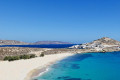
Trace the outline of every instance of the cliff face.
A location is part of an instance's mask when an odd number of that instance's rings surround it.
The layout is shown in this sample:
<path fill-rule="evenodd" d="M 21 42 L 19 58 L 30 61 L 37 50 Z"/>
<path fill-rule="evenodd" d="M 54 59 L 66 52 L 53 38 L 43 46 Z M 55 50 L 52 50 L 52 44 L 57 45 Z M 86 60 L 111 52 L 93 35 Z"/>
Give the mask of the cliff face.
<path fill-rule="evenodd" d="M 113 48 L 113 50 L 116 49 L 120 49 L 120 42 L 113 39 L 107 37 L 103 37 L 103 38 L 96 40 L 95 40 L 92 42 L 79 45 L 76 45 L 69 48 L 85 49 L 94 49 L 99 51 L 104 49 L 108 49 L 108 48 L 112 50 Z"/>
<path fill-rule="evenodd" d="M 0 40 L 0 45 L 24 45 L 29 44 L 24 42 L 14 40 Z"/>

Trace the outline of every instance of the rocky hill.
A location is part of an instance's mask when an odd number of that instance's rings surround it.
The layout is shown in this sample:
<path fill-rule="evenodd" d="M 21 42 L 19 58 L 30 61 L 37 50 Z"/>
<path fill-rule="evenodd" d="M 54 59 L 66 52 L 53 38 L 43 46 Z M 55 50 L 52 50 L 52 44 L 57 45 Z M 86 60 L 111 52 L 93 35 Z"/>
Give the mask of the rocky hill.
<path fill-rule="evenodd" d="M 0 45 L 25 45 L 30 43 L 20 42 L 22 41 L 10 40 L 0 40 Z"/>
<path fill-rule="evenodd" d="M 36 45 L 45 44 L 73 44 L 68 42 L 55 41 L 37 41 L 39 42 L 32 43 L 32 45 Z"/>
<path fill-rule="evenodd" d="M 120 49 L 120 42 L 113 39 L 107 37 L 103 37 L 103 38 L 96 40 L 95 40 L 92 42 L 79 45 L 76 45 L 69 48 L 83 49 L 94 49 L 99 51 L 104 49 Z M 113 51 L 114 51 L 115 50 L 113 50 Z"/>

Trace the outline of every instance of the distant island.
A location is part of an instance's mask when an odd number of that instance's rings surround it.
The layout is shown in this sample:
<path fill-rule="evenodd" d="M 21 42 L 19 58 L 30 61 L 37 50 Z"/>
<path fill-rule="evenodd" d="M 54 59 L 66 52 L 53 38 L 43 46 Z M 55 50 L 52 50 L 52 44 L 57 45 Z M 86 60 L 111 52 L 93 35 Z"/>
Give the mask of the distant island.
<path fill-rule="evenodd" d="M 33 43 L 29 43 L 20 41 L 12 40 L 0 40 L 0 45 L 36 45 L 49 44 L 74 44 L 72 43 L 59 41 L 38 41 Z"/>
<path fill-rule="evenodd" d="M 39 42 L 32 43 L 30 44 L 34 45 L 47 44 L 74 44 L 72 43 L 59 41 L 37 41 Z"/>
<path fill-rule="evenodd" d="M 0 45 L 28 45 L 29 43 L 24 42 L 20 41 L 12 40 L 0 40 Z"/>

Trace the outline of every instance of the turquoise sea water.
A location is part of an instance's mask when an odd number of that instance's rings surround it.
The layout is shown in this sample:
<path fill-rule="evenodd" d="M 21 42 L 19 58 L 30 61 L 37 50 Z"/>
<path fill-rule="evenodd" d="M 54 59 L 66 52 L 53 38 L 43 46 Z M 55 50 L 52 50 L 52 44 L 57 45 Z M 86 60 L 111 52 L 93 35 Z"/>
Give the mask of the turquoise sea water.
<path fill-rule="evenodd" d="M 48 71 L 42 75 L 36 78 L 35 80 L 120 80 L 120 52 L 110 52 L 106 53 L 91 53 L 77 54 L 73 56 L 69 57 L 58 62 L 50 67 L 49 71 Z"/>

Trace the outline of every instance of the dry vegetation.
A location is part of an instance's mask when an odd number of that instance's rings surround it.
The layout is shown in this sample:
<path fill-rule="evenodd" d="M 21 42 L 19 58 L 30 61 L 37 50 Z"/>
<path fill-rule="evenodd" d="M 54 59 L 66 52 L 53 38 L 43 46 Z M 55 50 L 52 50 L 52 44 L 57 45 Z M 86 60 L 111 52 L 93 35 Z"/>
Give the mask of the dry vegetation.
<path fill-rule="evenodd" d="M 29 54 L 35 54 L 35 52 L 41 51 L 39 52 L 44 51 L 46 50 L 43 48 L 30 48 L 16 47 L 0 47 L 0 60 L 4 59 L 5 56 L 15 56 Z"/>
<path fill-rule="evenodd" d="M 92 50 L 76 49 L 53 49 L 39 48 L 32 48 L 18 47 L 0 47 L 0 60 L 2 60 L 7 56 L 17 56 L 22 55 L 35 54 L 37 56 L 41 56 L 41 54 L 44 55 L 56 54 L 61 53 L 81 53 L 88 52 L 92 51 L 93 52 Z"/>
<path fill-rule="evenodd" d="M 0 47 L 0 60 L 2 60 L 7 56 L 15 56 L 24 55 L 35 54 L 35 56 L 41 56 L 41 58 L 43 54 L 44 55 L 56 54 L 61 53 L 82 53 L 95 52 L 99 52 L 94 49 L 64 49 L 66 48 L 62 49 L 54 49 L 40 48 L 32 48 L 18 47 Z M 113 49 L 113 47 L 111 48 L 104 48 L 103 51 L 104 52 L 119 51 L 120 51 L 120 50 L 116 49 L 117 48 Z M 101 50 L 100 52 L 102 52 Z"/>

